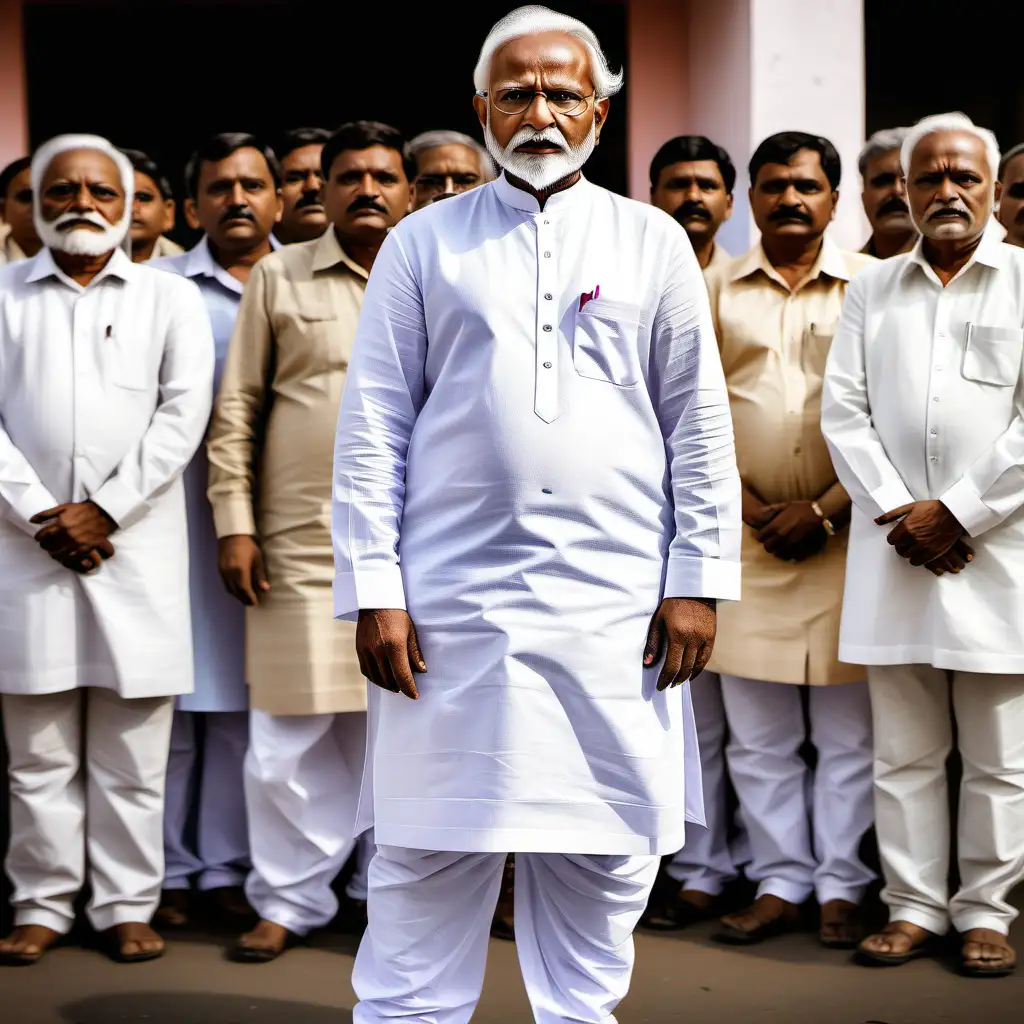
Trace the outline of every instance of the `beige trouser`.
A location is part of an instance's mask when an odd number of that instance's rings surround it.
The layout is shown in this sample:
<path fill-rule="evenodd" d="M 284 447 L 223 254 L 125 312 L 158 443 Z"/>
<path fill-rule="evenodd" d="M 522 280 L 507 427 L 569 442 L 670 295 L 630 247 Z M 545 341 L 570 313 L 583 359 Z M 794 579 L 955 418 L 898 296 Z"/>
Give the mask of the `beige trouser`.
<path fill-rule="evenodd" d="M 73 901 L 85 882 L 87 861 L 92 895 L 86 914 L 98 932 L 126 922 L 148 922 L 157 907 L 163 875 L 163 810 L 165 777 L 174 707 L 173 697 L 126 699 L 107 689 L 88 688 L 46 695 L 2 696 L 4 729 L 9 750 L 9 774 L 11 798 L 11 843 L 5 867 L 15 890 L 12 901 L 16 925 L 42 925 L 63 934 L 69 931 L 74 921 Z"/>
<path fill-rule="evenodd" d="M 886 885 L 882 895 L 892 919 L 905 921 L 942 935 L 951 925 L 960 932 L 983 927 L 1006 934 L 1017 913 L 1007 902 L 1008 891 L 1024 877 L 1024 676 L 951 672 L 922 665 L 870 667 L 869 680 L 874 722 L 876 824 Z M 960 889 L 950 900 L 947 887 L 950 830 L 945 762 L 951 750 L 954 716 L 964 770 L 959 799 L 958 854 Z"/>

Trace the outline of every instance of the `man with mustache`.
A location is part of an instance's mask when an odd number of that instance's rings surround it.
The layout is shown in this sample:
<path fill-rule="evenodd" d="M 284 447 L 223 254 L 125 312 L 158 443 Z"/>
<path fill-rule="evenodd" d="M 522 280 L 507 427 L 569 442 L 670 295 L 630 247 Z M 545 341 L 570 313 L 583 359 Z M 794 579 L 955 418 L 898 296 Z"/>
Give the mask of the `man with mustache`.
<path fill-rule="evenodd" d="M 180 254 L 184 251 L 182 247 L 165 237 L 164 232 L 172 230 L 175 223 L 176 206 L 170 184 L 156 163 L 143 151 L 131 149 L 122 149 L 135 170 L 135 183 L 132 220 L 130 232 L 133 261 L 137 263 Z"/>
<path fill-rule="evenodd" d="M 16 160 L 0 171 L 0 267 L 34 256 L 42 246 L 34 225 L 32 189 L 30 179 L 30 157 L 24 157 Z"/>
<path fill-rule="evenodd" d="M 999 179 L 1001 190 L 997 212 L 998 219 L 1007 232 L 1005 242 L 1017 246 L 1024 246 L 1024 142 L 1010 149 L 1003 155 L 999 170 Z"/>
<path fill-rule="evenodd" d="M 729 732 L 727 762 L 749 838 L 751 858 L 745 873 L 757 886 L 755 901 L 742 912 L 722 918 L 718 941 L 749 945 L 798 926 L 800 905 L 814 895 L 820 906 L 820 942 L 831 948 L 851 948 L 863 934 L 858 906 L 873 876 L 857 855 L 860 842 L 872 820 L 870 709 L 864 670 L 838 661 L 838 635 L 851 501 L 836 477 L 819 427 L 821 382 L 832 336 L 851 278 L 873 258 L 841 251 L 825 235 L 836 209 L 841 171 L 839 155 L 829 140 L 803 132 L 783 132 L 762 141 L 749 162 L 751 211 L 762 238 L 748 253 L 706 276 L 730 399 L 743 492 L 743 601 L 720 610 L 718 643 L 710 666 L 719 673 Z M 799 749 L 809 739 L 818 752 L 812 777 Z"/>
<path fill-rule="evenodd" d="M 343 124 L 328 140 L 322 151 L 323 202 L 331 227 L 318 239 L 286 246 L 256 264 L 242 299 L 209 434 L 209 492 L 220 549 L 220 572 L 228 589 L 246 609 L 246 644 L 251 715 L 245 781 L 253 868 L 246 885 L 247 896 L 261 918 L 257 928 L 239 939 L 232 956 L 248 963 L 275 959 L 289 944 L 333 919 L 339 906 L 330 885 L 355 846 L 353 829 L 365 748 L 366 686 L 354 650 L 354 627 L 332 622 L 332 561 L 329 519 L 333 435 L 366 281 L 385 236 L 410 208 L 410 186 L 403 157 L 404 141 L 397 129 L 375 121 Z M 361 920 L 372 837 L 362 838 L 356 874 L 348 886 L 349 916 Z"/>
<path fill-rule="evenodd" d="M 910 131 L 900 152 L 910 209 L 922 236 L 911 252 L 867 269 L 851 285 L 834 342 L 824 385 L 822 425 L 841 480 L 853 498 L 854 507 L 839 656 L 867 665 L 875 727 L 875 807 L 889 925 L 860 944 L 857 957 L 867 964 L 893 966 L 935 951 L 951 925 L 961 936 L 961 971 L 971 976 L 1003 976 L 1015 970 L 1016 956 L 1006 937 L 1017 914 L 1007 896 L 1024 874 L 1024 599 L 1020 584 L 1024 569 L 1024 251 L 1002 242 L 1002 227 L 992 222 L 1000 160 L 995 136 L 958 112 L 925 118 Z M 963 764 L 956 842 L 960 884 L 954 896 L 948 895 L 950 824 L 946 763 L 955 734 Z"/>
<path fill-rule="evenodd" d="M 164 943 L 148 924 L 157 906 L 163 872 L 162 825 L 165 775 L 175 696 L 192 691 L 193 669 L 188 594 L 189 555 L 182 473 L 201 441 L 210 411 L 214 355 L 209 325 L 196 286 L 130 260 L 122 248 L 132 217 L 133 167 L 108 141 L 92 135 L 65 135 L 40 146 L 31 163 L 36 229 L 45 246 L 33 259 L 0 269 L 0 609 L 0 691 L 9 759 L 12 836 L 6 867 L 14 889 L 15 930 L 0 945 L 0 963 L 29 966 L 74 925 L 74 900 L 88 879 L 91 896 L 85 913 L 113 958 L 130 963 L 161 956 Z"/>
<path fill-rule="evenodd" d="M 313 127 L 288 130 L 283 133 L 275 146 L 281 165 L 283 212 L 274 234 L 282 244 L 310 241 L 320 237 L 329 225 L 322 198 L 323 180 L 321 166 L 322 150 L 331 133 L 325 129 Z"/>
<path fill-rule="evenodd" d="M 474 104 L 490 154 L 504 172 L 497 180 L 421 210 L 398 225 L 383 246 L 369 283 L 338 423 L 334 484 L 335 613 L 357 624 L 358 660 L 371 683 L 371 730 L 358 828 L 373 825 L 378 848 L 369 872 L 369 923 L 354 964 L 355 1022 L 468 1021 L 481 991 L 491 921 L 508 852 L 516 853 L 515 938 L 535 1020 L 608 1022 L 630 984 L 634 928 L 649 897 L 661 855 L 680 848 L 686 819 L 701 819 L 695 751 L 683 752 L 693 719 L 683 683 L 702 670 L 715 639 L 715 600 L 739 598 L 739 494 L 727 400 L 699 266 L 681 227 L 665 213 L 590 184 L 582 175 L 623 79 L 611 70 L 593 31 L 574 18 L 531 5 L 499 21 L 485 39 L 474 74 Z"/>
<path fill-rule="evenodd" d="M 913 247 L 918 237 L 918 233 L 911 219 L 906 199 L 906 182 L 900 162 L 900 148 L 909 130 L 905 127 L 880 130 L 872 135 L 859 155 L 858 166 L 863 182 L 862 203 L 873 234 L 860 252 L 882 259 L 908 251 Z"/>
<path fill-rule="evenodd" d="M 414 165 L 413 190 L 413 210 L 418 210 L 438 199 L 461 193 L 493 179 L 495 175 L 494 163 L 485 148 L 469 136 L 453 131 L 436 130 L 422 133 L 411 140 L 407 147 L 407 156 Z"/>
<path fill-rule="evenodd" d="M 733 192 L 736 176 L 735 168 L 727 152 L 707 138 L 699 135 L 684 135 L 669 140 L 657 152 L 650 165 L 651 202 L 674 217 L 685 229 L 703 271 L 727 262 L 731 258 L 727 252 L 715 243 L 715 237 L 722 224 L 731 217 L 733 209 Z"/>
<path fill-rule="evenodd" d="M 206 495 L 210 467 L 204 450 L 198 451 L 185 473 L 191 559 L 190 587 L 195 659 L 195 692 L 178 699 L 168 769 L 165 827 L 166 873 L 157 921 L 171 928 L 188 925 L 193 885 L 226 920 L 236 922 L 252 915 L 241 890 L 250 866 L 242 767 L 248 742 L 248 696 L 246 684 L 244 610 L 227 591 L 218 572 L 218 545 L 211 506 Z M 186 216 L 190 226 L 205 233 L 192 251 L 152 264 L 194 281 L 203 296 L 215 342 L 214 395 L 220 382 L 245 283 L 259 261 L 279 246 L 271 233 L 281 216 L 281 169 L 273 150 L 248 132 L 214 134 L 200 145 L 186 164 Z"/>

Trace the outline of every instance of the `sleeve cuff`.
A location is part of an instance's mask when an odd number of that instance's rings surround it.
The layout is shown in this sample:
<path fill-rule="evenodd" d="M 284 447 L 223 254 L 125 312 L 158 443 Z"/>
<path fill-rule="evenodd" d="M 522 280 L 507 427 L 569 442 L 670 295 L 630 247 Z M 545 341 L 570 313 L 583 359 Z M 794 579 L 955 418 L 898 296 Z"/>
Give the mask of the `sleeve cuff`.
<path fill-rule="evenodd" d="M 113 519 L 120 529 L 126 529 L 142 518 L 149 507 L 148 503 L 136 492 L 129 487 L 118 477 L 114 476 L 106 481 L 99 489 L 90 496 L 90 500 L 100 507 Z"/>
<path fill-rule="evenodd" d="M 669 557 L 664 592 L 664 598 L 703 598 L 734 601 L 739 601 L 741 593 L 741 562 L 710 558 L 675 558 Z"/>
<path fill-rule="evenodd" d="M 252 502 L 248 495 L 236 495 L 218 497 L 212 504 L 215 529 L 218 538 L 237 535 L 255 536 L 257 532 Z"/>
<path fill-rule="evenodd" d="M 974 537 L 997 525 L 1002 519 L 986 505 L 966 478 L 962 478 L 942 495 L 939 499 L 954 516 L 970 536 Z"/>
<path fill-rule="evenodd" d="M 908 504 L 912 503 L 916 500 L 903 483 L 899 482 L 887 483 L 869 492 L 872 499 L 880 511 L 876 514 L 883 514 Z"/>
<path fill-rule="evenodd" d="M 383 568 L 336 574 L 333 583 L 334 618 L 355 621 L 361 609 L 394 609 L 403 610 L 407 608 L 401 571 L 397 563 Z"/>
<path fill-rule="evenodd" d="M 34 536 L 41 527 L 30 523 L 31 517 L 43 511 L 56 507 L 59 503 L 41 483 L 36 483 L 26 488 L 16 503 L 10 505 L 10 511 L 9 518 L 30 535 Z"/>

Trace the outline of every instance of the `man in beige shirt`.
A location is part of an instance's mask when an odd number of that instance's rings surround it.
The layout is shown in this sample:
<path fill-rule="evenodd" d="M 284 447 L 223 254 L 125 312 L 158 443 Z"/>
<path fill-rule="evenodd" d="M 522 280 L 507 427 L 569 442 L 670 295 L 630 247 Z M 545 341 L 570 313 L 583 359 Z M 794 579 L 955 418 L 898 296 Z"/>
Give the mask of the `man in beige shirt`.
<path fill-rule="evenodd" d="M 870 709 L 864 670 L 838 662 L 838 639 L 850 501 L 836 477 L 820 429 L 821 386 L 827 354 L 849 280 L 871 257 L 839 251 L 824 235 L 834 215 L 840 176 L 840 157 L 827 139 L 788 131 L 760 144 L 750 161 L 750 205 L 762 239 L 750 252 L 708 275 L 709 296 L 730 397 L 743 490 L 743 597 L 739 604 L 720 606 L 718 639 L 710 668 L 719 673 L 730 734 L 726 755 L 752 848 L 747 876 L 758 885 L 756 901 L 746 911 L 723 918 L 717 939 L 747 945 L 797 925 L 799 905 L 815 894 L 822 908 L 821 940 L 830 947 L 850 947 L 861 936 L 857 907 L 873 875 L 857 856 L 860 840 L 872 822 L 872 757 Z M 799 750 L 805 739 L 804 700 L 809 707 L 810 737 L 818 752 L 813 781 Z"/>
<path fill-rule="evenodd" d="M 0 172 L 0 266 L 20 261 L 34 256 L 42 246 L 34 225 L 33 200 L 30 173 L 30 157 L 22 157 L 12 162 Z"/>
<path fill-rule="evenodd" d="M 334 437 L 339 405 L 367 277 L 386 234 L 408 210 L 411 196 L 400 133 L 375 121 L 343 124 L 323 148 L 324 205 L 332 227 L 316 240 L 289 245 L 262 259 L 253 269 L 242 299 L 209 434 L 210 496 L 220 548 L 220 569 L 227 587 L 247 608 L 247 672 L 251 703 L 250 743 L 245 766 L 252 864 L 245 892 L 261 919 L 256 929 L 242 937 L 233 954 L 242 961 L 267 962 L 281 953 L 291 939 L 330 922 L 338 907 L 330 885 L 350 853 L 364 755 L 366 688 L 355 654 L 354 626 L 333 620 L 332 590 L 334 571 L 330 526 Z M 361 868 L 348 897 L 365 899 L 365 870 L 372 841 L 364 843 Z"/>

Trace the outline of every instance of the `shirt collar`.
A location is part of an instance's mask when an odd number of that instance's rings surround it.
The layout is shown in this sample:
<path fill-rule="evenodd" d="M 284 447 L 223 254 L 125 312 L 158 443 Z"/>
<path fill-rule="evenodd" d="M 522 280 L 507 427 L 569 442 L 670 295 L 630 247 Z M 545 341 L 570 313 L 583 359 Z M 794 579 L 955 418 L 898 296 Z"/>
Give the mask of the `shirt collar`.
<path fill-rule="evenodd" d="M 969 260 L 953 279 L 955 280 L 963 276 L 974 264 L 979 263 L 997 270 L 1005 269 L 1007 251 L 1003 240 L 1007 234 L 1006 230 L 993 216 L 986 227 L 979 244 Z M 929 276 L 936 279 L 932 267 L 923 253 L 923 246 L 926 236 L 921 235 L 909 253 L 907 262 L 903 269 L 903 275 L 910 273 L 915 267 L 925 272 Z"/>
<path fill-rule="evenodd" d="M 200 240 L 186 255 L 183 276 L 190 278 L 201 276 L 215 278 L 230 290 L 241 294 L 244 288 L 243 283 L 228 273 L 214 258 L 209 243 L 209 237 L 204 235 Z M 282 245 L 272 234 L 269 239 L 272 250 L 278 250 Z"/>
<path fill-rule="evenodd" d="M 796 288 L 801 288 L 823 274 L 837 280 L 850 281 L 850 272 L 842 252 L 830 239 L 827 234 L 823 238 L 820 251 L 808 274 Z M 771 264 L 764 251 L 761 241 L 741 258 L 729 277 L 731 283 L 753 275 L 759 271 L 789 290 L 789 286 Z"/>
<path fill-rule="evenodd" d="M 549 196 L 542 212 L 535 196 L 512 185 L 503 172 L 499 177 L 490 183 L 500 201 L 505 205 L 520 211 L 535 214 L 561 211 L 575 206 L 586 197 L 590 184 L 581 173 L 578 183 Z"/>
<path fill-rule="evenodd" d="M 341 263 L 362 278 L 368 279 L 368 272 L 348 256 L 337 237 L 337 233 L 331 225 L 314 244 L 312 268 L 314 273 L 332 268 Z"/>
<path fill-rule="evenodd" d="M 54 277 L 76 289 L 84 291 L 83 287 L 66 275 L 57 265 L 49 248 L 44 246 L 31 261 L 33 265 L 26 277 L 26 283 L 34 283 L 50 277 Z M 98 273 L 89 286 L 95 285 L 99 281 L 107 277 L 116 277 L 127 282 L 133 278 L 138 269 L 120 246 L 114 250 L 105 267 Z"/>

